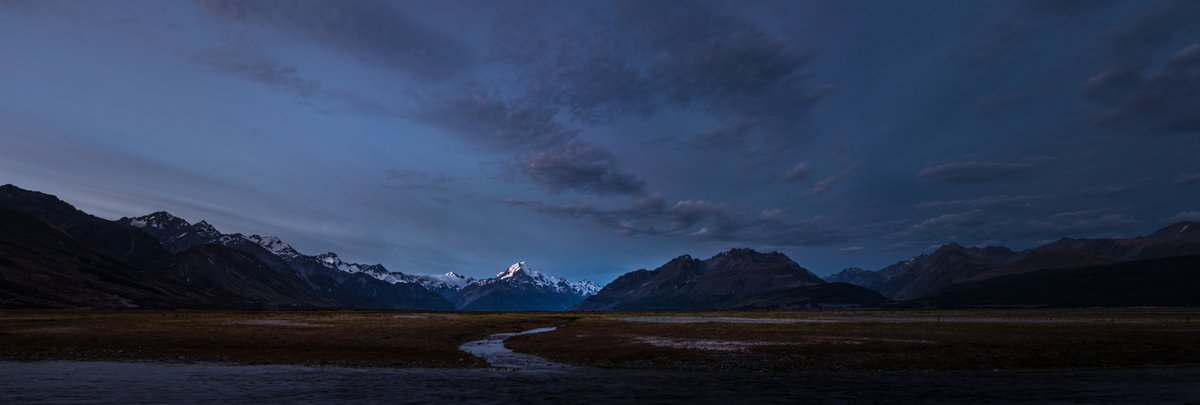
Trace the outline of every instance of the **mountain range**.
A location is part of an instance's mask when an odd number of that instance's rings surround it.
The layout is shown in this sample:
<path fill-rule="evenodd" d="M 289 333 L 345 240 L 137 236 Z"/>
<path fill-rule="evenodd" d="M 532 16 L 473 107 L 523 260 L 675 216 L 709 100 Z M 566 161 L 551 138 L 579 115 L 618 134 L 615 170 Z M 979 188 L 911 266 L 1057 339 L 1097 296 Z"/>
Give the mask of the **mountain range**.
<path fill-rule="evenodd" d="M 384 265 L 348 262 L 334 252 L 306 255 L 275 236 L 224 234 L 206 221 L 190 222 L 163 211 L 137 217 L 108 220 L 90 215 L 51 195 L 6 185 L 0 187 L 0 307 L 187 308 L 246 309 L 311 309 L 330 308 L 488 311 L 586 310 L 593 311 L 657 310 L 741 310 L 923 306 L 1091 306 L 1200 305 L 1200 222 L 1179 222 L 1142 237 L 1122 239 L 1062 239 L 1021 252 L 1002 247 L 966 247 L 952 243 L 875 271 L 850 268 L 821 279 L 782 253 L 733 249 L 703 260 L 684 254 L 652 270 L 642 269 L 624 274 L 602 288 L 588 281 L 571 281 L 532 270 L 526 262 L 517 262 L 490 278 L 478 279 L 458 274 L 411 274 L 387 269 Z"/>
<path fill-rule="evenodd" d="M 494 278 L 478 280 L 455 274 L 423 275 L 392 272 L 380 264 L 368 265 L 344 261 L 334 252 L 306 256 L 277 237 L 222 233 L 206 221 L 192 223 L 163 211 L 139 217 L 110 221 L 90 215 L 51 195 L 6 185 L 0 187 L 0 208 L 5 210 L 0 219 L 7 238 L 15 239 L 0 251 L 0 306 L 68 307 L 73 306 L 117 307 L 328 308 L 455 310 L 560 310 L 570 308 L 600 288 L 587 281 L 573 282 L 524 270 L 523 264 Z M 103 291 L 124 291 L 109 285 L 114 279 L 126 286 L 153 286 L 160 292 L 178 292 L 186 297 L 107 293 Z M 66 283 L 63 267 L 90 271 L 91 277 L 78 277 Z M 62 286 L 80 284 L 78 290 L 94 290 L 90 301 Z M 87 267 L 76 264 L 77 260 L 107 265 Z M 516 297 L 508 291 L 522 291 Z"/>
<path fill-rule="evenodd" d="M 1165 227 L 1147 236 L 1123 239 L 1081 239 L 1063 238 L 1044 245 L 1018 252 L 1004 247 L 964 247 L 953 243 L 944 245 L 930 253 L 917 256 L 891 265 L 877 271 L 850 268 L 826 277 L 827 281 L 850 283 L 874 290 L 894 300 L 903 301 L 915 300 L 932 304 L 1065 305 L 1069 302 L 1089 302 L 1095 305 L 1148 305 L 1152 302 L 1199 302 L 1200 287 L 1188 287 L 1182 292 L 1176 292 L 1168 285 L 1199 286 L 1194 280 L 1200 275 L 1200 266 L 1183 266 L 1200 256 L 1200 222 L 1180 222 Z M 1123 294 L 1101 293 L 1100 285 L 1126 286 Z M 1119 296 L 1149 296 L 1160 291 L 1159 300 L 1114 299 Z M 1156 286 L 1140 284 L 1135 280 L 1147 280 L 1152 276 L 1164 284 Z M 1023 298 L 1016 299 L 1017 292 L 1001 293 L 992 289 L 1026 291 Z M 1051 298 L 1055 295 L 1077 297 L 1066 301 Z M 1046 292 L 1046 285 L 1058 285 L 1052 292 Z M 966 299 L 968 293 L 977 298 Z M 980 297 L 994 296 L 991 300 Z"/>

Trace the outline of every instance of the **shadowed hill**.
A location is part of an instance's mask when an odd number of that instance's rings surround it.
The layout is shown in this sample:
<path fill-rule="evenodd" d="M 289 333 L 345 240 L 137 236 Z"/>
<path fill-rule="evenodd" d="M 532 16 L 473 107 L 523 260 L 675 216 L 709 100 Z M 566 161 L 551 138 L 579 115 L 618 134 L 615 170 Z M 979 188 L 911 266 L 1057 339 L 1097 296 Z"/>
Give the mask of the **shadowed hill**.
<path fill-rule="evenodd" d="M 198 289 L 132 268 L 121 261 L 95 249 L 30 215 L 0 207 L 0 306 L 56 308 L 77 307 L 110 308 L 156 308 L 201 307 L 224 308 L 240 307 L 251 304 L 236 298 Z"/>
<path fill-rule="evenodd" d="M 871 306 L 887 300 L 870 290 L 843 284 L 829 285 L 781 253 L 762 253 L 747 249 L 734 249 L 704 261 L 686 255 L 678 257 L 654 270 L 638 270 L 621 276 L 576 308 L 583 310 L 702 310 L 812 308 L 831 306 Z"/>
<path fill-rule="evenodd" d="M 996 305 L 1019 306 L 1191 306 L 1200 305 L 1200 255 L 1196 255 L 1124 262 L 1115 264 L 1087 266 L 1074 268 L 1047 269 L 954 285 L 917 302 L 943 306 L 992 306 Z"/>
<path fill-rule="evenodd" d="M 945 245 L 933 252 L 902 261 L 875 272 L 851 268 L 829 276 L 826 280 L 846 282 L 873 289 L 896 300 L 912 300 L 959 285 L 1051 269 L 1061 269 L 1085 266 L 1101 266 L 1136 261 L 1193 255 L 1200 255 L 1200 223 L 1180 222 L 1165 227 L 1147 236 L 1124 239 L 1080 239 L 1064 238 L 1026 251 L 1016 252 L 1001 247 L 967 248 L 954 244 Z"/>

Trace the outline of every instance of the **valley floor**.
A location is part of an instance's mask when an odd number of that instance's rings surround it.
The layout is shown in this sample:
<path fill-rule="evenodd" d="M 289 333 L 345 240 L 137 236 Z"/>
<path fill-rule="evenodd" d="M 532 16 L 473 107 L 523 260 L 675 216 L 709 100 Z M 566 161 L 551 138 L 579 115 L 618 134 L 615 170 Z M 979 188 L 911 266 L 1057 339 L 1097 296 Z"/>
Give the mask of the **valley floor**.
<path fill-rule="evenodd" d="M 1075 401 L 1200 401 L 1200 310 L 1148 309 L 913 311 L 841 311 L 709 313 L 420 313 L 331 311 L 297 312 L 116 311 L 0 311 L 0 402 L 71 402 L 96 397 L 114 402 L 217 401 L 267 399 L 278 401 L 387 401 L 471 400 L 506 402 L 531 396 L 546 400 L 658 400 L 662 402 L 751 399 L 784 402 L 817 399 L 937 399 L 954 402 L 973 399 Z M 549 360 L 554 367 L 513 370 L 491 369 L 485 361 L 460 350 L 462 344 L 496 334 L 554 327 L 543 333 L 514 336 L 503 344 L 516 351 Z"/>
<path fill-rule="evenodd" d="M 1200 313 L 1192 309 L 1101 309 L 1071 310 L 1031 309 L 1023 310 L 921 311 L 844 311 L 716 313 L 644 313 L 586 317 L 567 324 L 552 333 L 516 337 L 508 342 L 508 347 L 563 363 L 606 368 L 705 371 L 735 370 L 754 371 L 876 371 L 1025 370 L 1182 365 L 1200 365 Z"/>
<path fill-rule="evenodd" d="M 145 311 L 0 311 L 0 360 L 102 360 L 311 365 L 361 367 L 423 367 L 444 368 L 487 367 L 485 361 L 459 350 L 463 343 L 493 334 L 556 326 L 553 332 L 514 337 L 506 342 L 509 348 L 558 362 L 584 367 L 689 371 L 734 370 L 758 371 L 999 370 L 1200 365 L 1200 311 L 1189 309 L 1094 309 L 1074 310 L 1028 309 L 1022 310 L 918 311 L 840 311 L 709 313 L 425 313 L 336 311 L 289 312 Z"/>

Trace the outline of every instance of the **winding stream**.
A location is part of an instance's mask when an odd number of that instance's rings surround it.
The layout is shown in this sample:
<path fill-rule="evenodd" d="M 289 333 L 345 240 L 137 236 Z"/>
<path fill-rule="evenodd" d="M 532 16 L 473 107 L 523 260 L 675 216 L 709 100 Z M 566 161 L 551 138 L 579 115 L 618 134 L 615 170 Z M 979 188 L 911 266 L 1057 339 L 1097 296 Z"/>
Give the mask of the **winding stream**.
<path fill-rule="evenodd" d="M 501 369 L 529 371 L 562 371 L 571 370 L 570 366 L 554 363 L 537 356 L 515 352 L 504 346 L 505 340 L 515 336 L 549 332 L 556 330 L 556 327 L 546 327 L 533 329 L 515 333 L 506 333 L 494 334 L 485 339 L 467 342 L 461 345 L 458 349 L 484 359 L 494 368 Z"/>

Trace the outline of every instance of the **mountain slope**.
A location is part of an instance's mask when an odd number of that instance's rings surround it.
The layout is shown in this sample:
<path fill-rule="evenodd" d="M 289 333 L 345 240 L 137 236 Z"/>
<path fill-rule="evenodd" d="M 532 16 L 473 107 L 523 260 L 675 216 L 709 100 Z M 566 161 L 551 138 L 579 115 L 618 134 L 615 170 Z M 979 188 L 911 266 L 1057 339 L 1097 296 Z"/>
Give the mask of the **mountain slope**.
<path fill-rule="evenodd" d="M 151 214 L 135 218 L 121 218 L 114 222 L 139 229 L 158 240 L 163 247 L 173 254 L 204 244 L 212 243 L 221 236 L 217 230 L 205 221 L 200 221 L 193 225 L 184 220 L 164 211 L 159 211 Z"/>
<path fill-rule="evenodd" d="M 280 274 L 291 274 L 295 272 L 277 254 L 260 245 L 262 238 L 255 235 L 248 237 L 238 234 L 229 235 L 220 233 L 216 228 L 204 221 L 192 224 L 165 211 L 161 211 L 135 218 L 122 218 L 113 222 L 141 230 L 160 242 L 163 247 L 173 254 L 204 245 L 215 245 L 224 246 L 251 255 Z"/>
<path fill-rule="evenodd" d="M 756 309 L 835 306 L 868 306 L 877 304 L 885 299 L 869 291 L 846 285 L 831 286 L 781 253 L 761 253 L 748 249 L 734 249 L 704 261 L 686 255 L 675 258 L 653 271 L 642 269 L 622 275 L 576 308 L 583 310 L 718 310 L 750 308 Z"/>
<path fill-rule="evenodd" d="M 452 303 L 458 302 L 462 289 L 478 280 L 471 277 L 460 275 L 453 272 L 439 275 L 412 275 L 400 273 L 392 273 L 394 277 L 400 278 L 410 283 L 418 284 L 430 291 L 439 295 Z"/>
<path fill-rule="evenodd" d="M 842 282 L 836 282 L 819 285 L 798 287 L 772 291 L 727 304 L 724 309 L 735 310 L 792 310 L 822 308 L 843 308 L 874 307 L 886 303 L 891 300 L 870 289 Z"/>
<path fill-rule="evenodd" d="M 296 275 L 281 274 L 250 255 L 239 251 L 215 245 L 201 245 L 184 251 L 175 256 L 164 275 L 197 287 L 232 294 L 267 308 L 298 308 L 333 307 L 332 303 L 307 288 Z"/>
<path fill-rule="evenodd" d="M 870 289 L 876 291 L 882 290 L 887 279 L 878 272 L 866 270 L 855 267 L 848 267 L 837 273 L 825 277 L 826 281 L 832 283 L 842 282 Z"/>
<path fill-rule="evenodd" d="M 919 298 L 961 284 L 1038 271 L 1046 269 L 1106 265 L 1132 261 L 1200 254 L 1200 223 L 1180 222 L 1163 228 L 1147 236 L 1125 239 L 1078 239 L 1064 238 L 1026 251 L 1015 252 L 1003 247 L 967 248 L 953 244 L 943 246 L 934 252 L 897 263 L 875 272 L 850 268 L 827 277 L 827 281 L 842 281 L 873 289 L 894 299 L 909 300 Z"/>
<path fill-rule="evenodd" d="M 305 256 L 278 238 L 255 235 L 224 234 L 203 220 L 192 224 L 167 212 L 160 211 L 144 216 L 120 219 L 115 222 L 142 230 L 159 240 L 167 249 L 180 255 L 203 253 L 205 260 L 191 260 L 186 268 L 193 275 L 207 274 L 210 278 L 198 277 L 214 287 L 231 289 L 268 301 L 275 306 L 331 306 L 366 309 L 422 309 L 445 310 L 453 308 L 450 302 L 418 285 L 404 284 L 381 265 L 364 265 L 342 261 L 336 254 L 331 252 L 316 256 Z M 260 282 L 273 276 L 262 272 L 262 268 L 270 269 L 281 291 Z"/>
<path fill-rule="evenodd" d="M 51 195 L 22 189 L 12 185 L 2 185 L 0 189 L 0 206 L 31 215 L 84 243 L 139 269 L 150 271 L 162 269 L 168 262 L 170 253 L 161 246 L 157 240 L 138 229 L 119 224 L 87 214 Z"/>
<path fill-rule="evenodd" d="M 1200 254 L 1200 223 L 1192 222 L 1180 222 L 1165 227 L 1147 236 L 1124 239 L 1081 239 L 1063 238 L 1056 241 L 1030 250 L 1020 259 L 972 277 L 969 281 L 978 281 L 1005 275 L 1019 274 L 1049 268 L 1078 267 L 1082 266 L 1111 264 L 1129 261 L 1142 260 Z"/>
<path fill-rule="evenodd" d="M 413 309 L 450 310 L 455 309 L 451 302 L 417 284 L 407 283 L 388 283 L 364 272 L 350 273 L 331 268 L 329 263 L 317 257 L 301 255 L 285 260 L 297 273 L 310 289 L 339 306 L 364 309 Z"/>
<path fill-rule="evenodd" d="M 0 207 L 0 307 L 66 308 L 71 307 L 120 308 L 235 307 L 240 303 L 145 273 L 91 247 L 31 215 Z"/>
<path fill-rule="evenodd" d="M 842 281 L 873 289 L 897 300 L 910 300 L 952 289 L 956 286 L 1004 277 L 1054 269 L 1112 265 L 1126 262 L 1200 254 L 1200 222 L 1180 222 L 1165 227 L 1147 236 L 1124 239 L 1080 239 L 1064 238 L 1026 251 L 1016 252 L 1000 247 L 966 248 L 953 244 L 945 245 L 934 252 L 897 263 L 875 272 L 850 268 L 827 277 L 827 281 Z"/>
<path fill-rule="evenodd" d="M 951 306 L 1023 305 L 1046 306 L 1187 306 L 1200 305 L 1200 255 L 1194 255 L 1123 262 L 1121 263 L 1057 269 L 1045 269 L 955 285 L 920 301 L 930 305 Z"/>
<path fill-rule="evenodd" d="M 884 295 L 897 300 L 905 300 L 917 298 L 943 287 L 973 277 L 1017 258 L 1021 255 L 1003 247 L 968 248 L 952 243 L 943 246 L 933 252 L 891 265 L 879 271 L 884 281 L 877 291 Z"/>

